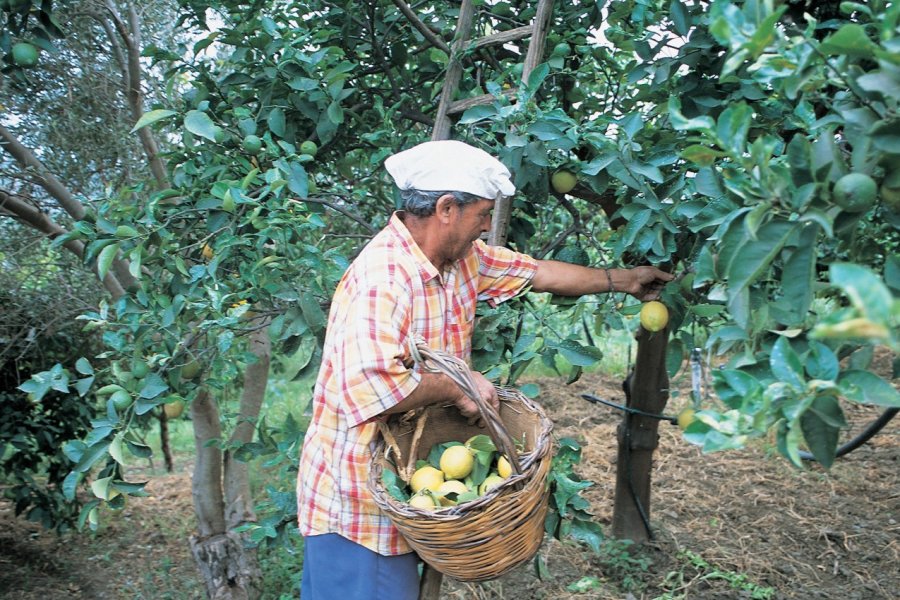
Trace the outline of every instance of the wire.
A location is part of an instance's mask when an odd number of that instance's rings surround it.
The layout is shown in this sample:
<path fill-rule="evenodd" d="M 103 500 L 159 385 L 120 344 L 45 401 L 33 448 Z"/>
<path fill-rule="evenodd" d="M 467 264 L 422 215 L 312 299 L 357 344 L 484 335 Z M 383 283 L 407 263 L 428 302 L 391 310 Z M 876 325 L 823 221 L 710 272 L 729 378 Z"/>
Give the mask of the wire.
<path fill-rule="evenodd" d="M 609 406 L 630 414 L 635 414 L 646 417 L 669 422 L 673 424 L 677 424 L 677 418 L 669 415 L 650 413 L 631 407 L 619 404 L 588 394 L 582 394 L 581 397 L 586 400 L 593 403 Z"/>

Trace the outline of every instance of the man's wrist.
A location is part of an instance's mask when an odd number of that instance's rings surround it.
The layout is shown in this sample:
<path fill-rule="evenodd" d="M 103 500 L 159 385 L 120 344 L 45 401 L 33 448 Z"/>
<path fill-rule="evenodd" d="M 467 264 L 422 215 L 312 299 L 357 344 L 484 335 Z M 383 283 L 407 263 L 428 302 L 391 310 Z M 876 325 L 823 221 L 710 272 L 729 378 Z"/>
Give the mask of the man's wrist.
<path fill-rule="evenodd" d="M 614 285 L 612 276 L 609 267 L 604 269 L 608 286 L 607 293 L 614 294 L 616 290 Z"/>

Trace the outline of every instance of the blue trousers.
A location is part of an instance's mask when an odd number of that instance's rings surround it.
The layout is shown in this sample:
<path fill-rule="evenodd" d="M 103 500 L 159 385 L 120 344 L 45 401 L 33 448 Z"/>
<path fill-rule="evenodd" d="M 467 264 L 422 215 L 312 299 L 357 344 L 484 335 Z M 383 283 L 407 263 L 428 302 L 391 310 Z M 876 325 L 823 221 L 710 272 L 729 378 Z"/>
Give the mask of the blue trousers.
<path fill-rule="evenodd" d="M 414 553 L 391 556 L 381 555 L 336 534 L 324 534 L 304 538 L 304 556 L 301 587 L 301 600 L 417 600 L 419 592 L 418 556 Z"/>

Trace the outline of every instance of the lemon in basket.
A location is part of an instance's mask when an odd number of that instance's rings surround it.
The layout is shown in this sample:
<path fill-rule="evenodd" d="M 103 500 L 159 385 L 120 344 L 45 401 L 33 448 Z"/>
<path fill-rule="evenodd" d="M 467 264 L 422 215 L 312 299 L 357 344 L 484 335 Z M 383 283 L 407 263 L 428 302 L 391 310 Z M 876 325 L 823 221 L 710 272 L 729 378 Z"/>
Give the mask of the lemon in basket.
<path fill-rule="evenodd" d="M 474 464 L 474 455 L 470 452 L 468 448 L 462 445 L 454 445 L 445 449 L 441 455 L 439 463 L 440 469 L 446 478 L 453 479 L 461 479 L 466 477 L 472 471 Z"/>
<path fill-rule="evenodd" d="M 424 489 L 428 489 L 433 491 L 437 490 L 444 481 L 444 473 L 430 465 L 422 467 L 415 471 L 410 480 L 410 486 L 413 492 L 417 493 Z"/>
<path fill-rule="evenodd" d="M 509 462 L 505 456 L 500 456 L 498 460 L 497 467 L 497 472 L 500 477 L 506 479 L 512 474 L 512 470 L 511 466 Z"/>
<path fill-rule="evenodd" d="M 495 472 L 491 472 L 485 479 L 479 487 L 479 494 L 483 495 L 495 487 L 503 483 L 505 479 Z"/>
<path fill-rule="evenodd" d="M 439 500 L 442 506 L 449 506 L 456 505 L 457 502 L 447 497 L 448 494 L 456 494 L 457 497 L 462 494 L 469 492 L 469 489 L 461 480 L 451 479 L 445 481 L 436 491 L 440 496 Z"/>
<path fill-rule="evenodd" d="M 409 505 L 418 508 L 426 510 L 434 510 L 436 506 L 433 499 L 430 494 L 416 494 L 410 498 Z"/>

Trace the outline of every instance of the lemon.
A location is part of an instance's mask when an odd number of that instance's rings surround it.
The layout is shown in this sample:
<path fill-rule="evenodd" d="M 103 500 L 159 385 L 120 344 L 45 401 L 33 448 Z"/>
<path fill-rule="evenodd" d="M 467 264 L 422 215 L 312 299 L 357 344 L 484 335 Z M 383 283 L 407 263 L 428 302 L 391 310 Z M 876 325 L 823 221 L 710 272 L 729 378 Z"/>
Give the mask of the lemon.
<path fill-rule="evenodd" d="M 854 213 L 867 211 L 872 206 L 877 195 L 878 188 L 876 183 L 869 175 L 861 173 L 850 173 L 840 178 L 835 184 L 833 191 L 833 197 L 836 204 L 846 211 Z"/>
<path fill-rule="evenodd" d="M 495 472 L 492 472 L 482 483 L 479 487 L 479 494 L 483 495 L 492 489 L 503 483 L 505 479 Z"/>
<path fill-rule="evenodd" d="M 451 446 L 445 449 L 440 458 L 440 469 L 447 478 L 454 479 L 460 479 L 465 477 L 471 472 L 474 465 L 474 455 L 464 446 L 460 445 L 458 446 Z"/>
<path fill-rule="evenodd" d="M 209 244 L 204 244 L 201 253 L 204 259 L 208 260 L 212 260 L 214 256 L 214 252 L 212 248 Z"/>
<path fill-rule="evenodd" d="M 558 170 L 551 177 L 551 184 L 554 190 L 558 193 L 564 194 L 569 192 L 574 188 L 577 183 L 577 178 L 575 174 L 565 170 Z"/>
<path fill-rule="evenodd" d="M 184 410 L 185 406 L 185 402 L 181 399 L 177 399 L 164 405 L 164 411 L 168 419 L 175 419 L 181 416 Z"/>
<path fill-rule="evenodd" d="M 418 508 L 426 510 L 434 510 L 435 506 L 434 502 L 430 495 L 424 494 L 417 494 L 409 499 L 409 505 Z"/>
<path fill-rule="evenodd" d="M 498 460 L 497 468 L 497 472 L 500 477 L 504 479 L 508 478 L 512 474 L 512 470 L 511 466 L 509 462 L 505 456 L 501 456 Z"/>
<path fill-rule="evenodd" d="M 694 421 L 695 413 L 694 409 L 690 408 L 685 408 L 678 413 L 677 418 L 677 423 L 680 429 L 683 430 L 685 429 Z"/>
<path fill-rule="evenodd" d="M 410 481 L 410 485 L 414 493 L 417 493 L 424 489 L 437 490 L 444 481 L 444 474 L 439 470 L 429 465 L 421 468 L 415 471 Z"/>
<path fill-rule="evenodd" d="M 668 310 L 665 305 L 658 301 L 651 301 L 644 304 L 640 312 L 640 322 L 642 327 L 646 330 L 652 332 L 658 332 L 665 328 L 669 320 Z"/>
<path fill-rule="evenodd" d="M 314 157 L 318 151 L 318 147 L 316 143 L 310 140 L 306 140 L 300 144 L 300 151 L 302 154 L 306 154 L 310 155 Z"/>
<path fill-rule="evenodd" d="M 469 490 L 463 482 L 455 479 L 450 479 L 441 484 L 439 488 L 436 490 L 438 494 L 444 494 L 439 500 L 442 505 L 447 506 L 451 506 L 457 504 L 457 502 L 447 497 L 446 494 L 454 494 L 459 495 L 468 492 Z"/>

